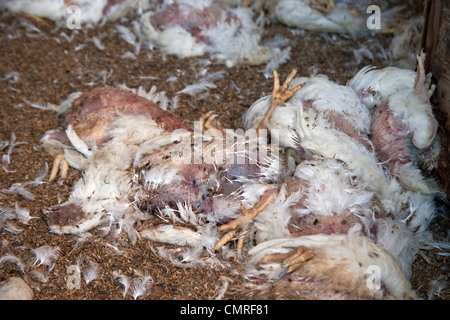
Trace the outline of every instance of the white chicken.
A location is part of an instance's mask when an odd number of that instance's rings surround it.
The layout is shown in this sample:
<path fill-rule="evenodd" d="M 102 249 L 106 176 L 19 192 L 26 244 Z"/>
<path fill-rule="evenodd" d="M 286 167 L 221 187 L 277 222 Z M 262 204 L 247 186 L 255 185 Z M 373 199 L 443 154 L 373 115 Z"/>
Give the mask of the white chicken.
<path fill-rule="evenodd" d="M 83 0 L 75 1 L 53 0 L 38 1 L 22 0 L 9 0 L 0 5 L 13 12 L 22 12 L 37 17 L 48 18 L 57 21 L 76 22 L 80 24 L 96 25 L 104 21 L 115 21 L 133 12 L 140 14 L 134 22 L 133 33 L 142 41 L 147 42 L 150 48 L 156 45 L 164 54 L 171 54 L 181 58 L 201 56 L 207 54 L 213 59 L 230 67 L 244 64 L 255 65 L 267 63 L 274 59 L 276 65 L 291 53 L 289 48 L 282 49 L 260 44 L 264 29 L 253 20 L 253 11 L 247 8 L 239 7 L 234 7 L 221 0 L 203 0 L 199 1 L 179 0 L 174 1 L 170 0 L 161 1 L 151 0 L 105 0 L 87 1 Z"/>
<path fill-rule="evenodd" d="M 223 132 L 211 126 L 214 117 L 203 117 L 197 132 L 194 132 L 171 114 L 161 109 L 147 98 L 158 101 L 154 94 L 144 94 L 145 98 L 128 91 L 111 88 L 97 88 L 81 95 L 71 102 L 73 111 L 67 115 L 62 128 L 47 132 L 42 140 L 45 149 L 56 158 L 50 180 L 55 179 L 58 172 L 64 178 L 69 165 L 83 171 L 83 177 L 74 186 L 69 199 L 64 203 L 45 210 L 51 231 L 58 234 L 80 234 L 101 225 L 109 227 L 119 224 L 135 241 L 138 236 L 133 224 L 137 220 L 144 220 L 156 212 L 185 223 L 193 223 L 207 233 L 205 237 L 194 235 L 194 240 L 179 240 L 183 243 L 198 243 L 197 238 L 203 239 L 203 245 L 213 248 L 218 239 L 216 232 L 210 232 L 211 227 L 217 223 L 227 223 L 240 216 L 240 202 L 256 206 L 260 198 L 267 199 L 271 197 L 270 188 L 264 185 L 250 197 L 245 195 L 246 184 L 269 183 L 281 179 L 277 149 L 264 145 L 258 145 L 257 136 L 251 137 L 236 133 L 227 133 L 225 141 Z M 187 229 L 171 229 L 164 228 L 141 232 L 144 237 L 162 241 L 170 230 L 181 233 L 180 237 L 193 235 Z M 229 235 L 216 248 L 223 246 L 237 227 L 241 225 L 240 220 L 230 227 Z M 202 222 L 205 215 L 210 223 L 208 229 Z M 178 243 L 173 233 L 170 243 Z"/>
<path fill-rule="evenodd" d="M 113 21 L 117 20 L 131 12 L 135 11 L 139 8 L 146 9 L 151 7 L 153 1 L 149 0 L 94 0 L 96 1 L 82 0 L 71 1 L 63 0 L 41 0 L 37 1 L 29 0 L 7 0 L 0 3 L 0 8 L 3 7 L 12 12 L 24 13 L 42 18 L 46 18 L 57 21 L 61 21 L 71 15 L 78 14 L 74 18 L 79 19 L 78 23 L 97 24 L 104 20 L 109 20 Z M 77 14 L 77 10 L 80 10 Z"/>
<path fill-rule="evenodd" d="M 261 36 L 264 30 L 253 21 L 253 12 L 248 9 L 239 7 L 233 8 L 221 0 L 208 0 L 194 1 L 178 0 L 176 1 L 165 1 L 160 8 L 145 13 L 142 18 L 141 31 L 144 37 L 155 43 L 164 53 L 176 55 L 180 58 L 199 56 L 206 54 L 230 67 L 240 64 L 246 64 L 255 65 L 269 62 L 273 58 L 282 51 L 278 48 L 260 45 Z"/>
<path fill-rule="evenodd" d="M 372 12 L 368 10 L 374 1 L 357 0 L 263 0 L 259 6 L 266 6 L 269 12 L 269 16 L 273 19 L 288 26 L 310 31 L 340 33 L 348 33 L 354 36 L 365 34 L 369 31 L 366 21 Z M 399 6 L 389 9 L 388 8 L 389 1 L 377 1 L 378 6 L 383 12 L 378 29 L 388 30 L 388 24 L 395 21 L 395 15 L 405 7 Z"/>
<path fill-rule="evenodd" d="M 252 252 L 258 252 L 258 248 L 265 248 L 265 241 L 274 242 L 273 252 L 284 252 L 283 258 L 289 261 L 298 261 L 303 265 L 307 259 L 306 252 L 288 254 L 282 243 L 301 243 L 305 235 L 328 234 L 352 234 L 352 239 L 366 243 L 370 237 L 380 249 L 386 251 L 381 260 L 386 261 L 397 261 L 407 280 L 411 275 L 411 266 L 421 246 L 432 238 L 427 229 L 436 212 L 434 201 L 435 191 L 420 176 L 411 181 L 411 176 L 397 178 L 408 188 L 402 187 L 379 162 L 378 156 L 380 145 L 373 141 L 376 136 L 384 133 L 389 123 L 374 123 L 375 116 L 350 86 L 338 86 L 321 75 L 310 78 L 294 78 L 290 87 L 301 86 L 291 99 L 275 108 L 270 107 L 270 96 L 262 98 L 251 106 L 244 118 L 245 127 L 266 127 L 271 131 L 279 131 L 280 146 L 292 148 L 298 152 L 300 161 L 292 178 L 283 184 L 273 205 L 268 205 L 255 220 L 256 238 L 259 244 Z M 436 124 L 430 108 L 428 90 L 415 72 L 398 70 L 407 75 L 413 89 L 404 93 L 404 99 L 420 103 L 414 110 L 417 114 L 411 119 L 421 118 L 424 126 L 419 129 L 427 133 L 418 135 L 420 141 L 430 144 L 434 138 Z M 414 92 L 414 83 L 421 83 L 420 90 L 428 95 L 426 99 L 416 99 L 418 89 Z M 327 246 L 326 236 L 321 236 L 321 241 L 312 246 Z M 299 277 L 307 279 L 312 276 L 299 270 Z M 259 269 L 258 264 L 249 264 L 249 270 Z M 298 287 L 292 286 L 292 290 L 303 291 L 301 282 Z M 263 272 L 270 279 L 272 267 Z M 349 85 L 359 85 L 356 76 Z M 408 102 L 403 105 L 396 104 L 397 108 L 405 108 Z M 414 296 L 402 289 L 402 295 Z M 281 279 L 283 272 L 274 278 Z M 393 88 L 381 85 L 386 90 Z M 373 92 L 371 98 L 379 96 Z M 293 262 L 285 263 L 288 268 Z M 321 277 L 316 273 L 313 278 Z M 288 237 L 296 240 L 282 239 Z M 313 252 L 324 252 L 320 249 Z M 386 83 L 390 82 L 387 75 Z M 290 279 L 295 282 L 295 277 Z"/>
<path fill-rule="evenodd" d="M 246 275 L 255 281 L 244 286 L 230 289 L 245 295 L 249 298 L 262 299 L 306 299 L 310 300 L 373 299 L 413 299 L 417 297 L 409 281 L 393 256 L 386 251 L 383 247 L 376 244 L 369 238 L 351 234 L 334 234 L 330 235 L 316 234 L 294 238 L 280 238 L 261 243 L 249 251 L 250 256 L 247 263 Z M 306 261 L 302 261 L 301 266 L 289 271 L 290 266 L 296 259 L 301 261 L 308 249 L 314 252 L 314 256 Z"/>
<path fill-rule="evenodd" d="M 227 243 L 236 239 L 238 252 L 250 254 L 244 276 L 256 280 L 244 288 L 248 297 L 263 297 L 274 288 L 290 298 L 392 298 L 403 299 L 416 297 L 410 283 L 411 265 L 423 243 L 432 239 L 427 229 L 435 213 L 433 195 L 405 189 L 393 178 L 389 176 L 378 162 L 370 140 L 371 114 L 350 87 L 337 85 L 322 76 L 294 79 L 295 71 L 281 87 L 274 71 L 275 86 L 271 97 L 262 98 L 251 107 L 244 120 L 248 127 L 262 133 L 265 125 L 271 132 L 273 146 L 260 156 L 238 148 L 264 139 L 264 135 L 254 135 L 252 140 L 238 132 L 230 135 L 232 143 L 219 153 L 226 130 L 212 126 L 213 117 L 203 117 L 200 126 L 200 148 L 195 143 L 197 137 L 179 121 L 133 94 L 110 88 L 94 89 L 71 103 L 79 108 L 66 118 L 66 140 L 84 157 L 76 158 L 64 147 L 68 162 L 84 170 L 83 178 L 76 183 L 68 202 L 49 209 L 48 222 L 52 231 L 58 233 L 80 233 L 104 224 L 109 232 L 114 224 L 136 241 L 139 237 L 193 248 L 182 261 L 170 257 L 170 251 L 158 250 L 179 266 L 194 259 L 205 261 L 199 256 L 205 247 L 213 264 L 220 263 L 212 252 L 220 250 L 225 257 L 230 254 Z M 150 213 L 156 213 L 169 223 L 158 226 L 142 227 L 139 232 L 134 229 L 134 221 L 148 219 Z M 281 147 L 295 150 L 299 156 L 287 161 L 291 170 L 287 170 L 278 155 L 277 138 Z M 43 140 L 49 151 L 61 148 L 61 144 L 51 138 L 61 137 L 51 130 Z M 243 155 L 244 162 L 223 163 L 218 160 Z M 96 122 L 100 114 L 107 114 L 106 123 Z M 244 243 L 244 237 L 254 241 L 256 247 Z M 200 154 L 200 162 L 191 162 Z"/>
<path fill-rule="evenodd" d="M 426 78 L 423 64 L 425 57 L 421 55 L 417 56 L 418 66 L 417 73 L 413 71 L 391 67 L 380 70 L 373 70 L 367 67 L 362 69 L 349 83 L 372 113 L 371 132 L 371 141 L 373 142 L 378 159 L 386 164 L 390 170 L 406 188 L 424 193 L 433 193 L 432 188 L 427 184 L 418 168 L 422 164 L 426 170 L 433 170 L 437 165 L 437 161 L 440 150 L 439 137 L 436 137 L 438 124 L 429 101 L 434 89 L 430 87 Z"/>

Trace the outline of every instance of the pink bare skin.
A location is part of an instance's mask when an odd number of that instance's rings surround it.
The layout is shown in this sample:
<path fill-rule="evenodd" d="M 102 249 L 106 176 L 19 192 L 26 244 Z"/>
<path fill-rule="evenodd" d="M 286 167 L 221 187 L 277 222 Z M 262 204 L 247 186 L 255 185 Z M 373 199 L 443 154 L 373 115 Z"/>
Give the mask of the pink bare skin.
<path fill-rule="evenodd" d="M 217 165 L 209 163 L 197 164 L 192 163 L 175 165 L 179 167 L 178 175 L 183 178 L 167 184 L 156 186 L 147 185 L 142 177 L 146 170 L 163 165 L 168 162 L 177 144 L 173 143 L 143 155 L 136 167 L 138 179 L 129 183 L 141 189 L 147 195 L 136 205 L 140 208 L 149 212 L 167 207 L 177 209 L 177 203 L 191 202 L 196 212 L 210 212 L 212 208 L 212 197 L 222 194 L 230 194 L 241 185 L 232 181 L 237 176 L 242 175 L 250 178 L 257 176 L 263 164 L 252 164 L 248 163 L 231 165 Z M 108 134 L 108 126 L 116 116 L 126 114 L 140 115 L 147 114 L 169 133 L 177 129 L 193 130 L 180 120 L 170 113 L 161 109 L 154 103 L 130 92 L 111 88 L 96 88 L 82 95 L 73 102 L 71 114 L 67 115 L 63 124 L 63 129 L 71 125 L 79 137 L 89 146 L 95 146 L 100 149 L 110 138 Z M 54 230 L 78 224 L 89 218 L 89 215 L 83 212 L 81 203 L 71 201 L 45 210 L 48 215 L 49 226 Z M 46 134 L 47 140 L 54 139 L 63 144 L 70 144 L 64 130 L 52 130 Z"/>
<path fill-rule="evenodd" d="M 437 166 L 439 150 L 439 140 L 435 139 L 431 145 L 424 149 L 418 149 L 412 144 L 413 133 L 408 131 L 401 118 L 394 115 L 389 109 L 388 103 L 384 102 L 374 110 L 372 117 L 371 128 L 371 140 L 374 146 L 379 161 L 384 163 L 392 171 L 395 165 L 403 165 L 412 162 L 417 166 L 422 166 L 426 171 L 431 170 Z"/>
<path fill-rule="evenodd" d="M 322 116 L 328 121 L 333 124 L 334 128 L 346 134 L 353 139 L 357 141 L 363 145 L 369 150 L 373 149 L 369 141 L 365 135 L 358 132 L 353 124 L 345 115 L 339 114 L 333 111 L 328 111 Z M 306 100 L 303 104 L 304 109 L 308 111 L 308 108 L 312 108 L 313 100 Z"/>
<path fill-rule="evenodd" d="M 106 131 L 113 118 L 119 114 L 133 114 L 131 115 L 145 114 L 149 115 L 164 129 L 169 132 L 179 129 L 191 130 L 189 127 L 169 112 L 163 110 L 153 102 L 142 97 L 138 96 L 131 92 L 125 91 L 119 89 L 102 87 L 96 88 L 82 95 L 74 101 L 71 113 L 67 115 L 63 125 L 67 127 L 71 124 L 78 136 L 84 140 L 86 144 L 94 142 L 98 147 L 109 140 Z"/>
<path fill-rule="evenodd" d="M 378 157 L 381 162 L 387 161 L 386 165 L 392 169 L 395 163 L 405 164 L 411 161 L 408 143 L 408 137 L 411 137 L 401 119 L 395 116 L 389 109 L 388 103 L 386 101 L 375 109 L 372 117 L 371 128 L 371 140 L 373 143 Z"/>
<path fill-rule="evenodd" d="M 307 235 L 340 233 L 344 234 L 348 233 L 348 230 L 358 221 L 354 215 L 349 212 L 345 213 L 340 212 L 330 216 L 326 216 L 319 214 L 311 213 L 305 216 L 298 218 L 293 218 L 289 226 L 289 230 L 292 237 L 298 237 Z M 305 188 L 309 182 L 306 180 L 295 178 L 289 178 L 285 183 L 286 190 L 289 195 Z M 304 208 L 304 205 L 301 198 L 294 206 L 299 209 Z"/>

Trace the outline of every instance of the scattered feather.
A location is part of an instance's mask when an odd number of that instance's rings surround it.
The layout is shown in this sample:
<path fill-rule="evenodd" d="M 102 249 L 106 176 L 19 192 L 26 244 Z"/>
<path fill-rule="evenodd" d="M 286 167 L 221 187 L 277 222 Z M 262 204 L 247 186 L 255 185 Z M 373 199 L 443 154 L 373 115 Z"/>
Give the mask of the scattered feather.
<path fill-rule="evenodd" d="M 100 39 L 96 37 L 93 37 L 93 42 L 96 47 L 98 50 L 103 51 L 105 48 L 106 47 L 102 44 Z"/>
<path fill-rule="evenodd" d="M 24 231 L 24 229 L 17 228 L 13 223 L 9 222 L 8 222 L 3 226 L 4 230 L 5 230 L 11 233 L 16 234 L 20 233 Z"/>
<path fill-rule="evenodd" d="M 290 58 L 291 48 L 289 47 L 285 49 L 274 55 L 274 56 L 267 64 L 264 71 L 264 77 L 267 79 L 272 77 L 273 75 L 273 70 L 274 70 L 278 69 L 280 65 L 284 63 Z"/>
<path fill-rule="evenodd" d="M 0 80 L 4 80 L 9 82 L 10 83 L 16 83 L 20 81 L 20 75 L 19 73 L 14 71 L 11 71 L 6 73 L 4 78 L 0 79 Z"/>
<path fill-rule="evenodd" d="M 206 91 L 210 89 L 213 89 L 217 87 L 214 83 L 210 82 L 199 82 L 201 83 L 192 84 L 187 86 L 183 89 L 177 92 L 177 94 L 181 94 L 181 93 L 193 96 L 198 94 L 204 91 Z"/>
<path fill-rule="evenodd" d="M 84 270 L 83 270 L 82 274 L 84 279 L 86 283 L 87 284 L 92 281 L 98 278 L 100 272 L 100 268 L 97 265 L 91 264 L 90 263 L 89 267 Z"/>
<path fill-rule="evenodd" d="M 448 279 L 444 275 L 440 275 L 437 279 L 432 280 L 430 283 L 431 288 L 428 296 L 429 300 L 431 300 L 435 299 L 440 296 L 441 291 L 442 291 L 449 288 L 450 287 Z"/>
<path fill-rule="evenodd" d="M 35 198 L 34 194 L 26 189 L 24 187 L 21 183 L 14 183 L 10 188 L 6 189 L 0 189 L 0 192 L 7 194 L 18 194 L 25 198 L 25 199 L 33 201 Z"/>
<path fill-rule="evenodd" d="M 126 296 L 131 284 L 131 279 L 123 274 L 122 274 L 121 270 L 117 270 L 119 271 L 114 271 L 113 274 L 114 279 L 119 279 L 119 282 L 124 286 L 123 297 L 124 298 Z"/>
<path fill-rule="evenodd" d="M 25 266 L 21 260 L 15 256 L 11 254 L 7 254 L 0 257 L 0 267 L 3 267 L 3 265 L 8 263 L 15 264 L 19 271 L 20 270 L 23 274 Z"/>
<path fill-rule="evenodd" d="M 217 300 L 222 300 L 224 296 L 228 289 L 229 285 L 229 284 L 232 280 L 230 278 L 223 276 L 221 276 L 220 279 L 222 280 L 223 284 L 219 291 L 217 295 L 214 299 Z"/>
<path fill-rule="evenodd" d="M 35 256 L 35 261 L 33 265 L 38 264 L 37 266 L 44 265 L 48 267 L 50 272 L 52 270 L 55 264 L 59 257 L 60 252 L 60 248 L 58 246 L 54 247 L 48 246 L 49 245 L 44 245 L 42 246 L 31 250 L 34 252 Z"/>
<path fill-rule="evenodd" d="M 181 93 L 193 96 L 205 91 L 207 91 L 211 89 L 217 88 L 217 85 L 212 82 L 222 79 L 225 76 L 226 72 L 224 71 L 218 71 L 216 72 L 212 72 L 214 73 L 204 75 L 203 77 L 199 79 L 198 83 L 194 83 L 190 85 L 188 85 L 183 89 L 177 92 L 177 94 L 181 94 Z M 206 73 L 206 69 L 202 70 L 199 74 Z"/>
<path fill-rule="evenodd" d="M 116 28 L 120 35 L 123 40 L 128 43 L 134 47 L 137 45 L 137 40 L 136 36 L 131 30 L 126 27 L 121 25 L 117 25 Z"/>
<path fill-rule="evenodd" d="M 45 284 L 46 283 L 48 282 L 48 274 L 44 274 L 44 273 L 38 270 L 33 270 L 28 273 L 31 275 L 40 282 Z"/>
<path fill-rule="evenodd" d="M 8 150 L 6 154 L 2 155 L 3 170 L 7 172 L 11 172 L 7 168 L 10 163 L 10 156 L 16 146 L 23 144 L 27 144 L 29 142 L 16 142 L 16 137 L 14 133 L 12 133 L 11 136 Z"/>
<path fill-rule="evenodd" d="M 135 60 L 136 58 L 136 57 L 132 52 L 128 51 L 122 55 L 121 58 L 122 59 L 131 59 Z"/>
<path fill-rule="evenodd" d="M 27 224 L 31 219 L 35 219 L 38 217 L 34 217 L 30 216 L 30 211 L 26 208 L 21 208 L 17 202 L 15 204 L 15 213 L 17 217 L 22 223 Z"/>
<path fill-rule="evenodd" d="M 138 278 L 133 281 L 133 289 L 132 287 L 133 293 L 132 295 L 134 299 L 135 300 L 139 297 L 145 295 L 152 284 L 152 277 L 146 273 L 145 273 Z"/>
<path fill-rule="evenodd" d="M 37 186 L 46 183 L 48 183 L 44 181 L 48 173 L 49 167 L 48 169 L 48 164 L 46 161 L 45 164 L 44 170 L 38 172 L 34 180 L 23 183 L 23 186 Z"/>

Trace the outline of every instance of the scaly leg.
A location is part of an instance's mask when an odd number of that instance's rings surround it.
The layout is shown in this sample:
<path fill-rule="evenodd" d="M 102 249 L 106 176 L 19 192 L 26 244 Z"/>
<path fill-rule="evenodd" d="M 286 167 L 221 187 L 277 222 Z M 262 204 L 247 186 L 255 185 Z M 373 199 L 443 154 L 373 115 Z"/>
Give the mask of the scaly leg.
<path fill-rule="evenodd" d="M 261 212 L 271 203 L 278 193 L 278 189 L 273 188 L 266 191 L 261 197 L 259 202 L 255 206 L 248 210 L 241 204 L 241 209 L 242 215 L 230 222 L 219 227 L 221 231 L 229 230 L 216 244 L 214 248 L 216 250 L 218 250 L 224 245 L 231 240 L 232 240 L 236 233 L 236 230 L 240 229 L 248 232 L 248 227 L 253 221 L 260 212 Z M 243 249 L 244 239 L 242 236 L 238 241 L 237 251 L 240 255 Z"/>
<path fill-rule="evenodd" d="M 416 93 L 422 96 L 425 100 L 429 100 L 433 94 L 435 89 L 434 85 L 430 87 L 427 80 L 427 76 L 425 72 L 424 65 L 426 55 L 425 55 L 422 50 L 417 56 L 417 68 L 414 88 Z"/>
<path fill-rule="evenodd" d="M 67 162 L 64 158 L 64 157 L 63 153 L 59 151 L 57 156 L 55 157 L 49 179 L 50 182 L 54 181 L 58 175 L 58 171 L 59 173 L 60 179 L 63 180 L 67 177 L 69 166 Z"/>
<path fill-rule="evenodd" d="M 217 114 L 213 114 L 211 111 L 203 115 L 200 119 L 200 126 L 202 130 L 202 133 L 209 129 L 216 129 L 220 131 L 224 136 L 225 134 L 223 128 L 220 122 L 217 118 Z M 211 123 L 216 120 L 216 124 L 215 126 Z"/>
<path fill-rule="evenodd" d="M 287 253 L 282 254 L 282 253 L 269 254 L 263 257 L 260 263 L 262 264 L 271 262 L 276 263 L 283 263 L 283 266 L 288 269 L 289 273 L 294 271 L 305 264 L 306 262 L 314 257 L 314 252 L 310 249 L 302 245 L 298 247 Z"/>
<path fill-rule="evenodd" d="M 279 105 L 287 101 L 292 95 L 303 87 L 303 84 L 298 85 L 292 89 L 288 89 L 290 84 L 294 78 L 298 70 L 293 69 L 290 74 L 282 86 L 280 88 L 280 83 L 278 74 L 276 70 L 273 70 L 274 80 L 274 86 L 271 99 L 271 104 L 269 109 L 266 115 L 263 120 L 261 120 L 257 127 L 257 133 L 261 128 L 265 127 L 266 123 L 270 117 L 274 109 Z"/>

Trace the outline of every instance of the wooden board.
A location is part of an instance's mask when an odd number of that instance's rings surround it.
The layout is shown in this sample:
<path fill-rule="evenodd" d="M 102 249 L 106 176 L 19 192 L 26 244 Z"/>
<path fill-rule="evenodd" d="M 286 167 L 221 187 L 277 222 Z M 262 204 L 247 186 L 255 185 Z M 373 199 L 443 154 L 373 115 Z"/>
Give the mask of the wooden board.
<path fill-rule="evenodd" d="M 439 163 L 438 175 L 441 184 L 448 196 L 450 196 L 450 111 L 450 43 L 449 39 L 450 33 L 450 2 L 446 0 L 426 0 L 425 5 L 425 21 L 422 39 L 422 44 L 427 55 L 425 63 L 426 72 L 432 72 L 433 77 L 433 81 L 436 86 L 435 94 L 433 98 L 436 108 L 435 112 L 437 118 L 440 123 L 439 133 L 441 137 L 442 147 L 441 155 Z"/>

